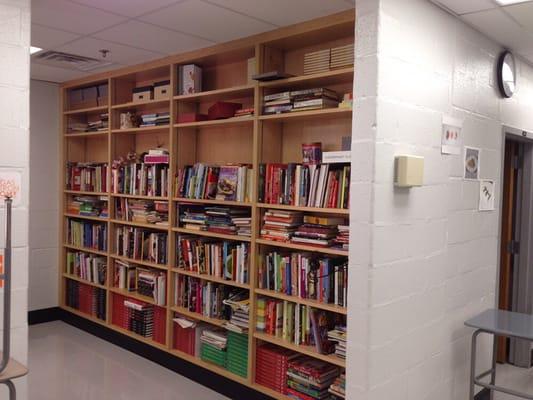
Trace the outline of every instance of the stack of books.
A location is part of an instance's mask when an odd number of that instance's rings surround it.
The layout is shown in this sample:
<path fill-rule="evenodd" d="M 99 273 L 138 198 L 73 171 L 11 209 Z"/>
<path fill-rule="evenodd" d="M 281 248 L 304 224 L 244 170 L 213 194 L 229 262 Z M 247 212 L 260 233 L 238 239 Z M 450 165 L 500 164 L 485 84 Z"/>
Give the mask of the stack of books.
<path fill-rule="evenodd" d="M 346 355 L 347 333 L 345 324 L 337 327 L 335 329 L 328 332 L 328 339 L 335 343 L 335 354 L 339 357 L 345 359 Z"/>
<path fill-rule="evenodd" d="M 210 165 L 203 163 L 198 163 L 192 166 L 186 166 L 178 171 L 175 184 L 178 197 L 194 199 L 213 199 L 231 201 L 251 202 L 252 181 L 253 171 L 250 165 L 245 164 L 239 165 L 226 165 L 222 166 Z"/>
<path fill-rule="evenodd" d="M 107 224 L 104 224 L 97 222 L 77 220 L 68 218 L 66 222 L 67 240 L 68 244 L 78 247 L 83 247 L 103 251 L 107 251 Z"/>
<path fill-rule="evenodd" d="M 166 274 L 165 272 L 153 269 L 137 268 L 137 292 L 141 295 L 152 298 L 157 305 L 165 306 L 166 302 Z"/>
<path fill-rule="evenodd" d="M 264 344 L 256 348 L 256 367 L 255 382 L 258 384 L 266 387 L 283 394 L 287 394 L 287 373 L 289 362 L 300 355 L 296 352 L 269 344 Z"/>
<path fill-rule="evenodd" d="M 205 212 L 205 208 L 202 206 L 196 206 L 192 205 L 185 208 L 180 209 L 179 220 L 183 228 L 190 230 L 207 231 L 207 216 Z"/>
<path fill-rule="evenodd" d="M 337 377 L 328 390 L 332 394 L 338 399 L 345 399 L 346 391 L 345 393 L 346 382 L 346 378 L 344 373 Z"/>
<path fill-rule="evenodd" d="M 330 48 L 307 53 L 305 53 L 304 58 L 304 75 L 312 74 L 317 73 L 329 71 L 330 65 L 331 49 Z"/>
<path fill-rule="evenodd" d="M 168 202 L 164 201 L 157 201 L 140 199 L 118 198 L 115 201 L 115 210 L 117 219 L 121 220 L 147 224 L 168 225 Z"/>
<path fill-rule="evenodd" d="M 210 328 L 203 330 L 200 338 L 201 344 L 201 359 L 208 362 L 212 363 L 224 368 L 226 367 L 227 359 L 227 354 L 226 350 L 227 344 L 227 332 L 221 329 Z"/>
<path fill-rule="evenodd" d="M 249 294 L 245 291 L 236 291 L 229 297 L 222 302 L 231 309 L 231 313 L 230 320 L 224 326 L 229 330 L 238 333 L 247 333 L 249 326 Z"/>
<path fill-rule="evenodd" d="M 229 331 L 227 337 L 228 337 L 227 344 L 227 367 L 228 371 L 245 378 L 247 377 L 248 363 L 248 335 Z"/>
<path fill-rule="evenodd" d="M 293 91 L 288 91 L 266 95 L 264 97 L 263 113 L 267 115 L 272 114 L 330 108 L 336 108 L 339 104 L 338 96 L 335 91 L 325 88 L 312 88 Z"/>
<path fill-rule="evenodd" d="M 111 174 L 112 182 L 112 189 L 113 193 L 127 194 L 132 195 L 155 196 L 160 196 L 164 197 L 168 196 L 168 174 L 169 168 L 167 163 L 148 164 L 144 163 L 123 163 L 119 161 L 115 161 Z"/>
<path fill-rule="evenodd" d="M 247 236 L 251 236 L 251 218 L 249 209 L 239 208 L 234 208 L 215 206 L 210 207 L 206 205 L 205 212 L 207 217 L 206 221 L 207 225 L 207 230 L 218 233 L 235 235 L 238 234 L 239 229 L 234 222 L 236 218 L 241 225 L 241 231 L 246 232 L 247 227 L 250 232 Z"/>
<path fill-rule="evenodd" d="M 347 225 L 338 225 L 338 231 L 337 235 L 334 240 L 334 247 L 338 247 L 340 249 L 345 250 L 349 250 L 349 226 Z"/>
<path fill-rule="evenodd" d="M 305 356 L 289 361 L 287 373 L 287 386 L 288 384 L 287 394 L 292 398 L 299 400 L 329 399 L 330 395 L 328 390 L 331 385 L 340 374 L 339 368 L 320 360 Z"/>
<path fill-rule="evenodd" d="M 133 259 L 142 260 L 159 264 L 167 264 L 167 233 L 155 232 L 141 228 L 125 226 L 116 227 L 115 234 L 115 247 L 117 255 Z"/>
<path fill-rule="evenodd" d="M 91 315 L 101 320 L 106 321 L 106 289 L 99 288 L 91 286 L 72 280 L 66 280 L 66 305 L 79 311 L 86 314 Z"/>
<path fill-rule="evenodd" d="M 169 112 L 165 112 L 161 113 L 157 113 L 141 114 L 141 122 L 139 127 L 160 126 L 164 125 L 168 125 L 170 121 L 170 117 Z"/>
<path fill-rule="evenodd" d="M 286 92 L 275 93 L 264 96 L 263 101 L 263 114 L 275 114 L 279 113 L 290 112 L 293 107 L 291 93 L 290 91 L 284 91 Z"/>
<path fill-rule="evenodd" d="M 88 216 L 106 218 L 108 217 L 107 196 L 74 196 L 69 199 L 67 206 L 67 212 L 70 214 L 74 214 L 82 216 Z"/>
<path fill-rule="evenodd" d="M 333 258 L 329 257 L 320 257 L 306 253 L 294 252 L 289 254 L 274 251 L 261 256 L 258 268 L 258 285 L 260 289 L 266 289 L 292 296 L 319 301 L 323 303 L 334 304 L 345 307 L 345 302 L 347 286 L 347 276 L 346 259 L 342 257 Z"/>
<path fill-rule="evenodd" d="M 327 208 L 347 208 L 349 201 L 350 166 L 346 164 L 326 164 L 318 165 L 314 164 L 308 165 L 291 163 L 287 164 L 278 163 L 261 164 L 259 168 L 259 191 L 258 195 L 259 201 L 264 203 Z"/>
<path fill-rule="evenodd" d="M 242 236 L 250 237 L 251 235 L 251 216 L 241 216 L 237 215 L 231 217 L 232 222 L 236 227 L 237 228 L 236 233 L 237 235 Z"/>
<path fill-rule="evenodd" d="M 154 309 L 153 305 L 148 304 L 132 300 L 133 299 L 128 299 L 123 302 L 126 309 L 127 327 L 128 330 L 144 337 L 150 338 L 153 336 L 154 324 Z"/>
<path fill-rule="evenodd" d="M 254 115 L 254 109 L 253 107 L 251 108 L 246 108 L 240 109 L 235 112 L 235 117 L 250 117 Z"/>
<path fill-rule="evenodd" d="M 337 234 L 337 225 L 346 223 L 343 217 L 324 217 L 312 215 L 304 215 L 304 223 L 297 228 L 290 240 L 295 243 L 321 247 L 329 247 L 332 245 L 333 241 Z"/>
<path fill-rule="evenodd" d="M 345 93 L 342 100 L 339 104 L 339 108 L 345 108 L 352 109 L 353 107 L 353 93 L 351 92 L 347 93 Z"/>
<path fill-rule="evenodd" d="M 143 160 L 145 164 L 168 164 L 170 160 L 170 158 L 168 150 L 161 148 L 157 148 L 155 149 L 150 149 L 146 155 L 145 153 Z"/>
<path fill-rule="evenodd" d="M 302 223 L 303 219 L 303 213 L 295 211 L 274 210 L 272 209 L 265 212 L 263 219 L 264 222 L 261 231 L 261 237 L 265 239 L 279 241 L 290 241 L 294 233 Z"/>
<path fill-rule="evenodd" d="M 354 65 L 354 43 L 350 43 L 350 44 L 338 47 L 332 48 L 331 53 L 330 68 L 332 69 L 341 68 L 345 68 Z"/>
<path fill-rule="evenodd" d="M 77 251 L 67 251 L 66 264 L 67 262 L 66 268 L 67 274 L 81 278 L 90 282 L 102 285 L 106 284 L 107 261 L 106 257 L 104 257 Z"/>
<path fill-rule="evenodd" d="M 114 259 L 114 266 L 113 287 L 115 287 L 124 290 L 132 291 L 136 291 L 137 287 L 136 270 L 137 266 L 128 262 Z"/>
<path fill-rule="evenodd" d="M 109 117 L 108 113 L 103 113 L 96 116 L 91 117 L 90 116 L 88 120 L 86 132 L 92 132 L 103 131 L 108 130 L 109 124 L 108 126 L 108 121 Z"/>
<path fill-rule="evenodd" d="M 107 163 L 84 163 L 68 162 L 66 170 L 66 185 L 68 190 L 94 192 L 103 192 L 107 191 Z"/>

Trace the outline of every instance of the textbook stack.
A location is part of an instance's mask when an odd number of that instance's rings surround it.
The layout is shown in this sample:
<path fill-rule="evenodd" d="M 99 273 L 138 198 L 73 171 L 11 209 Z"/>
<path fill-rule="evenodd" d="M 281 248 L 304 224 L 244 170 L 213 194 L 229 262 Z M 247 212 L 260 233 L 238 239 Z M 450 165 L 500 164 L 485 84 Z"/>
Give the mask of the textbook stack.
<path fill-rule="evenodd" d="M 107 196 L 73 196 L 67 203 L 67 212 L 71 214 L 76 214 L 82 216 L 86 216 L 106 218 L 108 217 Z"/>
<path fill-rule="evenodd" d="M 330 65 L 331 49 L 327 48 L 329 49 L 325 49 L 313 52 L 305 53 L 304 58 L 304 75 L 319 73 L 329 71 Z"/>
<path fill-rule="evenodd" d="M 256 367 L 255 382 L 261 385 L 283 394 L 287 394 L 287 373 L 289 362 L 300 355 L 296 352 L 269 344 L 264 344 L 256 348 Z"/>
<path fill-rule="evenodd" d="M 329 390 L 330 393 L 334 395 L 336 399 L 345 399 L 345 394 L 346 378 L 344 373 L 335 379 L 335 380 L 328 390 Z"/>
<path fill-rule="evenodd" d="M 290 211 L 276 210 L 272 209 L 265 212 L 263 219 L 264 222 L 261 231 L 261 237 L 269 240 L 282 241 L 289 241 L 294 233 L 301 224 L 303 220 L 303 213 L 294 211 Z"/>
<path fill-rule="evenodd" d="M 290 112 L 304 111 L 338 107 L 339 102 L 338 95 L 335 91 L 325 88 L 312 88 L 292 91 L 288 91 L 266 95 L 263 98 L 263 114 L 267 115 Z"/>
<path fill-rule="evenodd" d="M 339 368 L 323 361 L 311 358 L 312 357 L 303 356 L 288 362 L 287 383 L 288 386 L 287 393 L 293 399 L 301 400 L 330 399 L 329 389 L 331 385 L 340 374 Z"/>
<path fill-rule="evenodd" d="M 332 217 L 324 217 L 312 215 L 304 215 L 304 223 L 297 228 L 291 239 L 292 242 L 306 245 L 322 247 L 330 247 L 333 242 L 332 240 L 337 236 L 337 226 L 345 222 L 344 218 Z"/>
<path fill-rule="evenodd" d="M 338 325 L 335 329 L 328 332 L 328 339 L 335 343 L 335 354 L 339 357 L 345 359 L 346 357 L 346 351 L 347 337 L 346 326 L 342 325 Z"/>
<path fill-rule="evenodd" d="M 348 250 L 349 248 L 349 226 L 347 225 L 338 225 L 338 232 L 334 240 L 335 247 L 337 247 L 343 250 Z"/>
<path fill-rule="evenodd" d="M 221 329 L 210 328 L 203 330 L 200 339 L 201 343 L 201 359 L 208 362 L 215 364 L 226 369 L 227 357 L 227 353 L 226 351 L 228 339 L 226 330 Z"/>
<path fill-rule="evenodd" d="M 140 127 L 146 127 L 155 126 L 168 125 L 170 121 L 170 117 L 169 112 L 165 112 L 161 113 L 155 113 L 145 114 L 141 115 L 141 121 Z"/>
<path fill-rule="evenodd" d="M 117 219 L 121 220 L 147 224 L 168 225 L 168 202 L 164 201 L 157 201 L 140 199 L 118 198 L 116 200 L 116 215 Z"/>
<path fill-rule="evenodd" d="M 242 377 L 246 378 L 248 370 L 248 335 L 230 331 L 227 334 L 227 369 L 231 372 Z"/>

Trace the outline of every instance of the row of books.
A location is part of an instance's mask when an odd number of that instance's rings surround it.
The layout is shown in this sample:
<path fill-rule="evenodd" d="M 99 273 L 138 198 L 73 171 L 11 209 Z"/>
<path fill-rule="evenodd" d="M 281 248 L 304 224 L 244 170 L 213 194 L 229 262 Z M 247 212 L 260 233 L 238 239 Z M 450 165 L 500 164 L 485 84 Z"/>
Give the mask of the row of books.
<path fill-rule="evenodd" d="M 101 114 L 89 115 L 86 121 L 70 118 L 68 122 L 67 129 L 67 133 L 93 132 L 103 131 L 108 130 L 109 126 L 108 123 L 109 117 L 108 113 L 103 113 Z"/>
<path fill-rule="evenodd" d="M 313 88 L 307 89 L 280 92 L 266 95 L 263 98 L 263 114 L 272 114 L 303 111 L 327 108 L 334 108 L 338 107 L 339 101 L 339 96 L 335 91 L 325 88 Z"/>
<path fill-rule="evenodd" d="M 345 326 L 345 322 L 342 315 L 326 311 L 315 309 L 309 306 L 296 304 L 291 302 L 268 298 L 259 297 L 257 301 L 257 319 L 256 326 L 257 330 L 295 344 L 314 346 L 319 354 L 330 354 L 335 352 L 335 344 L 328 339 L 328 332 L 334 329 L 338 326 Z"/>
<path fill-rule="evenodd" d="M 350 44 L 337 47 L 324 49 L 311 52 L 304 54 L 304 75 L 326 72 L 332 69 L 345 68 L 354 65 L 354 44 L 350 42 Z"/>
<path fill-rule="evenodd" d="M 260 289 L 266 289 L 297 297 L 316 300 L 321 302 L 346 307 L 347 297 L 347 259 L 343 257 L 334 258 L 326 257 L 319 257 L 306 253 L 295 252 L 291 253 L 281 253 L 277 251 L 273 251 L 260 258 L 260 263 L 258 267 L 258 285 Z"/>
<path fill-rule="evenodd" d="M 186 166 L 178 171 L 175 184 L 178 197 L 194 199 L 212 199 L 232 201 L 250 202 L 252 197 L 252 181 L 253 171 L 250 165 L 225 165 L 221 166 L 198 163 L 191 166 Z"/>
<path fill-rule="evenodd" d="M 258 196 L 259 202 L 275 204 L 329 208 L 349 208 L 350 166 L 341 164 L 304 165 L 292 163 L 286 164 L 274 163 L 272 164 L 261 164 L 259 168 L 259 191 Z"/>
<path fill-rule="evenodd" d="M 69 218 L 66 221 L 67 243 L 74 246 L 103 251 L 107 251 L 107 224 L 98 222 L 80 220 Z"/>
<path fill-rule="evenodd" d="M 143 337 L 151 339 L 163 345 L 166 343 L 166 309 L 135 299 L 114 293 L 112 295 L 112 322 L 113 324 Z"/>
<path fill-rule="evenodd" d="M 114 167 L 111 172 L 112 186 L 112 192 L 122 194 L 152 196 L 168 196 L 168 164 L 124 163 L 116 162 Z"/>
<path fill-rule="evenodd" d="M 67 213 L 74 214 L 82 216 L 86 216 L 106 218 L 109 216 L 108 207 L 107 196 L 73 196 L 68 199 L 67 204 Z"/>
<path fill-rule="evenodd" d="M 167 264 L 167 233 L 154 232 L 146 229 L 134 227 L 122 226 L 116 228 L 115 235 L 115 247 L 117 255 L 133 259 L 146 261 L 159 264 Z"/>
<path fill-rule="evenodd" d="M 107 170 L 108 166 L 107 163 L 88 163 L 68 162 L 66 168 L 66 186 L 67 190 L 94 192 L 103 192 L 107 191 Z"/>
<path fill-rule="evenodd" d="M 195 205 L 181 205 L 179 212 L 179 222 L 181 226 L 187 229 L 197 231 L 206 231 L 223 234 L 232 235 L 239 235 L 249 237 L 251 236 L 251 210 L 248 208 L 244 208 L 217 206 L 206 206 L 194 204 Z"/>
<path fill-rule="evenodd" d="M 166 272 L 160 271 L 159 270 L 137 267 L 136 272 L 136 278 L 137 293 L 139 294 L 153 299 L 157 305 L 165 306 L 166 302 Z"/>
<path fill-rule="evenodd" d="M 168 125 L 170 122 L 170 116 L 169 112 L 162 112 L 160 113 L 155 113 L 141 114 L 141 122 L 139 127 L 144 127 L 155 126 Z"/>
<path fill-rule="evenodd" d="M 140 223 L 144 223 L 160 225 L 168 225 L 168 202 L 164 201 L 159 201 L 140 199 L 118 198 L 115 201 L 115 208 L 116 218 L 121 220 Z"/>
<path fill-rule="evenodd" d="M 101 288 L 94 287 L 77 281 L 67 279 L 66 283 L 65 300 L 66 305 L 83 313 L 105 321 L 106 317 L 106 290 Z"/>
<path fill-rule="evenodd" d="M 96 284 L 102 285 L 106 285 L 107 257 L 98 256 L 79 251 L 67 251 L 66 258 L 66 273 L 72 276 L 76 276 L 80 278 Z"/>
<path fill-rule="evenodd" d="M 182 269 L 229 280 L 239 283 L 248 283 L 249 259 L 250 252 L 248 243 L 240 243 L 231 241 L 217 241 L 207 238 L 199 238 L 195 236 L 185 235 L 179 235 L 177 238 L 177 265 Z"/>
<path fill-rule="evenodd" d="M 325 217 L 313 215 L 306 215 L 302 212 L 294 211 L 276 210 L 272 209 L 265 212 L 263 218 L 263 224 L 261 230 L 261 237 L 269 240 L 289 242 L 305 245 L 319 247 L 329 247 L 338 248 L 346 250 L 348 247 L 348 225 L 345 225 L 345 219 L 341 217 Z M 341 231 L 338 230 L 340 225 Z"/>

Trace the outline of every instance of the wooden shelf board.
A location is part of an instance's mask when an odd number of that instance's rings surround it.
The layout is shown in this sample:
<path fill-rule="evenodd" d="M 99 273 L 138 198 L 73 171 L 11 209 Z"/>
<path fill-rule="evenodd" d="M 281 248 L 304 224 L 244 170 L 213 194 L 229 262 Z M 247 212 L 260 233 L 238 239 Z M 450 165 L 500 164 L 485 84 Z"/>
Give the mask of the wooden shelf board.
<path fill-rule="evenodd" d="M 173 311 L 189 318 L 202 321 L 210 324 L 215 326 L 224 327 L 224 324 L 229 321 L 208 317 L 201 314 L 200 313 L 192 312 L 184 308 L 176 306 L 172 306 L 171 309 Z"/>
<path fill-rule="evenodd" d="M 114 129 L 111 131 L 113 134 L 128 133 L 132 134 L 137 133 L 148 132 L 152 132 L 164 130 L 168 130 L 170 127 L 169 123 L 165 125 L 141 127 L 124 129 Z"/>
<path fill-rule="evenodd" d="M 87 138 L 94 137 L 102 137 L 108 135 L 110 131 L 108 130 L 103 130 L 105 131 L 89 132 L 68 133 L 63 134 L 65 138 L 76 138 L 83 137 Z"/>
<path fill-rule="evenodd" d="M 222 278 L 210 275 L 197 273 L 197 272 L 185 270 L 180 268 L 172 268 L 172 271 L 179 274 L 188 276 L 196 278 L 203 280 L 222 284 L 241 288 L 249 290 L 250 286 L 249 284 L 241 283 L 236 282 L 231 280 L 226 280 Z"/>
<path fill-rule="evenodd" d="M 134 264 L 155 268 L 163 270 L 167 270 L 169 269 L 167 264 L 158 264 L 150 262 L 143 260 L 139 260 L 126 257 L 117 255 L 118 254 L 110 254 L 111 258 Z"/>
<path fill-rule="evenodd" d="M 111 197 L 122 198 L 141 199 L 145 199 L 157 201 L 168 201 L 169 197 L 158 196 L 138 195 L 123 194 L 117 193 L 111 193 Z"/>
<path fill-rule="evenodd" d="M 172 228 L 173 231 L 186 234 L 202 236 L 222 239 L 227 240 L 246 242 L 250 242 L 252 238 L 243 236 L 236 235 L 224 234 L 214 232 L 206 231 L 200 231 L 182 228 Z"/>
<path fill-rule="evenodd" d="M 60 306 L 60 307 L 71 313 L 76 315 L 87 319 L 91 321 L 107 327 L 111 326 L 107 324 L 105 320 L 102 320 L 96 317 L 89 314 L 84 313 L 76 309 L 66 305 L 65 305 Z"/>
<path fill-rule="evenodd" d="M 80 282 L 84 284 L 102 289 L 106 289 L 106 286 L 100 284 L 94 283 L 76 276 L 65 273 L 63 273 L 63 278 L 64 276 L 67 280 L 68 279 Z"/>
<path fill-rule="evenodd" d="M 122 296 L 133 298 L 146 303 L 152 304 L 159 307 L 165 308 L 167 306 L 165 305 L 161 305 L 157 304 L 155 300 L 153 298 L 146 296 L 140 294 L 135 291 L 132 292 L 127 290 L 114 287 L 110 287 L 109 290 L 110 291 L 117 294 L 124 295 Z"/>
<path fill-rule="evenodd" d="M 311 110 L 268 115 L 262 115 L 258 118 L 263 121 L 292 121 L 314 119 L 322 119 L 342 117 L 350 117 L 352 114 L 352 108 L 327 108 L 325 109 Z"/>
<path fill-rule="evenodd" d="M 336 249 L 325 247 L 319 247 L 303 245 L 293 243 L 289 242 L 275 241 L 263 239 L 258 238 L 255 242 L 258 244 L 266 245 L 275 247 L 279 247 L 310 252 L 315 252 L 333 255 L 348 256 L 348 252 L 343 250 Z"/>
<path fill-rule="evenodd" d="M 85 252 L 99 255 L 104 256 L 108 256 L 108 252 L 99 250 L 82 247 L 77 246 L 66 243 L 62 245 L 66 248 L 73 250 Z"/>
<path fill-rule="evenodd" d="M 193 199 L 174 197 L 172 200 L 176 202 L 183 203 L 194 203 L 212 205 L 233 206 L 248 207 L 252 207 L 252 203 L 247 202 L 231 201 L 220 200 L 208 199 Z"/>
<path fill-rule="evenodd" d="M 71 115 L 87 113 L 96 112 L 108 111 L 108 107 L 107 105 L 105 106 L 101 106 L 85 108 L 81 109 L 64 111 L 64 115 Z"/>
<path fill-rule="evenodd" d="M 274 291 L 270 290 L 260 289 L 254 289 L 255 294 L 261 295 L 278 299 L 283 300 L 289 301 L 294 303 L 309 306 L 315 308 L 324 310 L 332 312 L 339 314 L 346 315 L 348 310 L 344 307 L 338 306 L 333 304 L 323 303 L 316 300 L 300 298 L 300 297 L 288 295 Z"/>
<path fill-rule="evenodd" d="M 255 85 L 241 85 L 243 86 L 238 86 L 196 93 L 183 95 L 174 96 L 174 100 L 181 101 L 203 101 L 207 102 L 231 98 L 248 97 L 252 97 L 254 94 L 254 89 Z"/>
<path fill-rule="evenodd" d="M 257 339 L 277 345 L 317 359 L 345 368 L 345 360 L 338 357 L 334 355 L 326 355 L 316 352 L 314 346 L 298 345 L 289 342 L 284 340 L 265 333 L 255 332 L 253 336 Z"/>
<path fill-rule="evenodd" d="M 333 84 L 342 83 L 348 83 L 353 80 L 354 71 L 354 67 L 349 67 L 318 73 L 298 76 L 267 82 L 260 82 L 259 86 L 263 88 L 288 88 L 295 89 L 305 87 L 321 87 Z"/>
<path fill-rule="evenodd" d="M 262 393 L 263 393 L 277 400 L 293 400 L 293 399 L 285 395 L 270 388 L 264 386 L 258 383 L 254 382 L 253 384 L 255 389 Z"/>
<path fill-rule="evenodd" d="M 121 225 L 130 226 L 155 230 L 167 232 L 169 228 L 169 225 L 159 225 L 147 223 L 142 223 L 130 221 L 121 220 L 115 219 L 111 219 L 110 222 Z"/>
<path fill-rule="evenodd" d="M 69 190 L 65 189 L 64 192 L 64 193 L 68 194 L 81 195 L 103 196 L 108 196 L 110 195 L 106 192 L 97 192 L 85 191 Z"/>
<path fill-rule="evenodd" d="M 262 203 L 257 203 L 257 208 L 268 209 L 293 210 L 293 211 L 312 212 L 317 213 L 332 214 L 349 215 L 349 209 L 327 208 L 310 207 L 304 206 L 281 205 Z"/>
<path fill-rule="evenodd" d="M 216 120 L 202 121 L 186 123 L 180 123 L 174 124 L 174 127 L 179 128 L 195 128 L 221 126 L 226 126 L 224 125 L 233 126 L 251 124 L 255 118 L 253 117 L 231 117 L 231 118 Z"/>
<path fill-rule="evenodd" d="M 135 108 L 141 106 L 162 105 L 167 104 L 170 108 L 170 98 L 166 99 L 156 100 L 147 100 L 140 102 L 131 102 L 113 105 L 111 108 L 114 109 L 130 109 Z"/>
<path fill-rule="evenodd" d="M 169 351 L 168 350 L 167 346 L 159 343 L 149 338 L 142 336 L 123 328 L 116 325 L 112 323 L 108 324 L 106 324 L 106 326 L 115 330 L 118 332 L 135 339 L 139 341 L 143 342 L 160 349 L 164 351 Z"/>
<path fill-rule="evenodd" d="M 70 213 L 64 213 L 64 216 L 70 218 L 75 218 L 89 220 L 102 222 L 106 222 L 109 221 L 109 218 L 95 217 L 91 216 L 87 216 Z"/>

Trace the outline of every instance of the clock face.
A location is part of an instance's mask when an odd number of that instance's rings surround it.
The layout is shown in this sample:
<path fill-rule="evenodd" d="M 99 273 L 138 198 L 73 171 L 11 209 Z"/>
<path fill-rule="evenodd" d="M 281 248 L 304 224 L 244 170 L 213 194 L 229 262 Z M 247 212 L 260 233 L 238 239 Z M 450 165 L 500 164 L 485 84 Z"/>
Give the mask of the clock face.
<path fill-rule="evenodd" d="M 506 98 L 512 97 L 516 89 L 516 69 L 514 56 L 509 52 L 505 51 L 500 57 L 498 64 L 498 84 L 501 94 Z"/>

